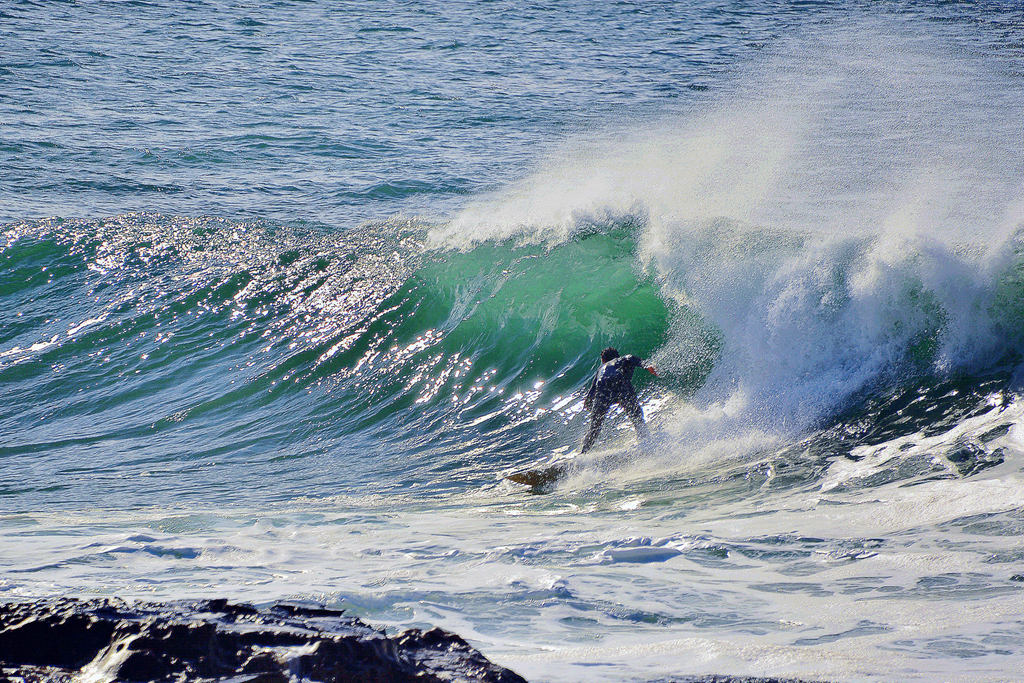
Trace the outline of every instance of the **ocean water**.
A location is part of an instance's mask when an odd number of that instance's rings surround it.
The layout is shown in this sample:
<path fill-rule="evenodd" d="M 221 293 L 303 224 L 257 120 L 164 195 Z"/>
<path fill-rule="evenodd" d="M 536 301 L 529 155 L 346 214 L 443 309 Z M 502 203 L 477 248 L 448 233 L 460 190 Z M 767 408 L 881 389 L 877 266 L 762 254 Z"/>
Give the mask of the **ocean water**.
<path fill-rule="evenodd" d="M 282 599 L 324 602 L 390 628 L 438 625 L 461 634 L 495 661 L 537 681 L 641 681 L 702 672 L 834 680 L 1017 681 L 1024 663 L 1024 144 L 1024 13 L 1016 3 L 900 2 L 329 2 L 6 1 L 0 9 L 0 597 L 10 600 L 60 594 L 160 599 L 222 596 L 259 603 Z M 613 414 L 598 448 L 542 495 L 504 481 L 501 474 L 574 449 L 587 426 L 580 396 L 607 344 L 652 360 L 662 377 L 637 376 L 638 391 L 655 435 L 650 452 L 638 452 L 627 420 Z"/>

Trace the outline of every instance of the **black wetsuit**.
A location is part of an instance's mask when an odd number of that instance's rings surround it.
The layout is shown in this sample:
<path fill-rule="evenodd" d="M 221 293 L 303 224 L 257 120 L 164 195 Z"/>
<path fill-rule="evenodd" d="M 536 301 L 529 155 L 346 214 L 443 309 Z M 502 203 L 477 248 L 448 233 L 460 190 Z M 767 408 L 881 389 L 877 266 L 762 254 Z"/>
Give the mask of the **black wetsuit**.
<path fill-rule="evenodd" d="M 581 448 L 581 453 L 586 452 L 597 438 L 606 415 L 611 406 L 617 403 L 622 407 L 632 422 L 640 438 L 647 439 L 649 435 L 632 383 L 633 370 L 642 365 L 642 360 L 634 355 L 620 356 L 602 364 L 593 381 L 584 400 L 584 406 L 591 411 L 591 422 Z"/>

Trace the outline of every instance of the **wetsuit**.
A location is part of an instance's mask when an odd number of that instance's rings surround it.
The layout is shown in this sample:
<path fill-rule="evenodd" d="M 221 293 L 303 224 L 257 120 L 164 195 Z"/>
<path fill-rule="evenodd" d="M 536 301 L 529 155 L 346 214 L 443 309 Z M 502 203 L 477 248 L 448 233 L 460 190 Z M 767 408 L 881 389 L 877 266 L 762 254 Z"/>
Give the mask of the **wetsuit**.
<path fill-rule="evenodd" d="M 581 453 L 586 452 L 597 438 L 606 415 L 611 406 L 617 403 L 624 409 L 641 439 L 647 439 L 649 435 L 644 419 L 642 410 L 638 402 L 632 383 L 633 370 L 642 365 L 642 360 L 634 355 L 620 356 L 602 364 L 593 381 L 584 400 L 584 406 L 591 411 L 591 422 L 581 448 Z"/>

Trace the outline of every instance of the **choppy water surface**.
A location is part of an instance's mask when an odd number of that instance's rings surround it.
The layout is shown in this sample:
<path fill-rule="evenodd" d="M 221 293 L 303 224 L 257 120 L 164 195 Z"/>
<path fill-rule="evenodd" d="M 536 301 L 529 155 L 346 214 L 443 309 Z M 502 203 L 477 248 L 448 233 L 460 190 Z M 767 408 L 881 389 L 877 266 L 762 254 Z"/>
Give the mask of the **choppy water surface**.
<path fill-rule="evenodd" d="M 440 625 L 464 635 L 493 659 L 535 680 L 635 680 L 710 672 L 847 680 L 1013 680 L 1024 659 L 1021 631 L 1024 515 L 1021 344 L 1024 332 L 1021 13 L 1013 5 L 677 3 L 591 4 L 45 3 L 19 1 L 0 7 L 0 592 L 7 599 L 57 594 L 319 600 L 390 626 Z M 579 398 L 606 344 L 652 359 L 663 379 L 636 378 L 656 438 L 653 453 L 636 453 L 628 425 L 614 418 L 598 451 L 549 493 L 535 496 L 501 480 L 500 473 L 576 446 L 587 421 Z"/>

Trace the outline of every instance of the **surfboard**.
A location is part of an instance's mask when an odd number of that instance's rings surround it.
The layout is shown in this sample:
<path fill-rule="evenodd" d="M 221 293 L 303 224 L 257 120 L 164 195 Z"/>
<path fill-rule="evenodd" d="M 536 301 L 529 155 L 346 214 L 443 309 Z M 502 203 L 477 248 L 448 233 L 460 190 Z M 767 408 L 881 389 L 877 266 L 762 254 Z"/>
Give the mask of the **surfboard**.
<path fill-rule="evenodd" d="M 568 473 L 571 464 L 577 454 L 573 453 L 570 454 L 561 454 L 541 460 L 526 468 L 503 474 L 504 478 L 515 483 L 527 485 L 535 489 L 539 490 L 551 485 Z"/>
<path fill-rule="evenodd" d="M 533 467 L 518 471 L 506 474 L 505 478 L 515 483 L 524 484 L 536 489 L 543 488 L 552 484 L 564 476 L 567 472 L 568 468 L 566 464 L 557 464 L 544 467 Z"/>
<path fill-rule="evenodd" d="M 623 448 L 614 446 L 582 454 L 574 451 L 570 453 L 558 453 L 536 462 L 531 466 L 503 474 L 503 478 L 513 482 L 529 486 L 536 492 L 541 492 L 555 484 L 578 468 L 584 468 L 607 472 L 643 455 L 649 455 L 653 452 L 650 443 L 638 443 Z"/>

